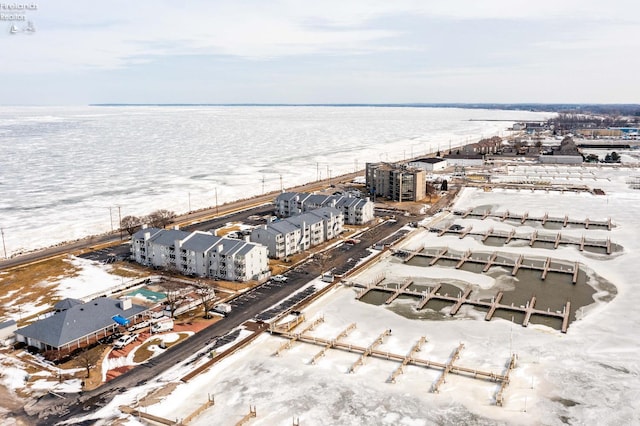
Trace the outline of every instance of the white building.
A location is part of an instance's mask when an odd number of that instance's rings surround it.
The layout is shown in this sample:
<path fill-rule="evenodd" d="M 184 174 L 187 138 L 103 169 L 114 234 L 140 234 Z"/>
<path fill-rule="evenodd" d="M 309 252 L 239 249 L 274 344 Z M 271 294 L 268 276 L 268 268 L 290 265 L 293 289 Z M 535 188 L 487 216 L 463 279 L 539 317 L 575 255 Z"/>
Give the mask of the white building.
<path fill-rule="evenodd" d="M 155 228 L 145 228 L 132 235 L 131 248 L 132 257 L 135 261 L 143 265 L 173 269 L 184 274 L 210 277 L 232 281 L 262 280 L 268 278 L 268 269 L 267 248 L 263 246 L 242 240 L 218 237 L 210 233 L 198 231 L 192 233 L 178 230 L 166 230 Z"/>
<path fill-rule="evenodd" d="M 275 201 L 275 212 L 278 217 L 289 217 L 307 212 L 323 207 L 332 207 L 341 211 L 344 216 L 344 223 L 354 225 L 362 225 L 374 219 L 374 203 L 367 198 L 365 199 L 349 196 L 312 194 L 308 193 L 286 192 L 279 195 Z"/>
<path fill-rule="evenodd" d="M 428 172 L 439 171 L 445 170 L 447 166 L 447 162 L 444 158 L 425 158 L 416 160 L 408 163 L 409 167 L 412 167 L 422 169 Z"/>
<path fill-rule="evenodd" d="M 308 249 L 336 237 L 343 232 L 344 216 L 340 210 L 330 207 L 324 207 L 309 212 L 280 220 L 257 228 L 252 231 L 250 239 L 254 242 L 266 246 L 270 257 L 277 258 L 284 258 Z"/>

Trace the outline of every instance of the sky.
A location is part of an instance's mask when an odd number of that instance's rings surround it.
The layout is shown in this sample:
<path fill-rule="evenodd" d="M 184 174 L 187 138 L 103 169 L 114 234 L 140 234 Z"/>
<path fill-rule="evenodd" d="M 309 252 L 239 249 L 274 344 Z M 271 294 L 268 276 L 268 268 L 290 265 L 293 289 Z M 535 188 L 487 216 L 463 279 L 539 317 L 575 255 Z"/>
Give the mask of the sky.
<path fill-rule="evenodd" d="M 83 105 L 91 103 L 426 103 L 447 102 L 640 103 L 640 89 L 636 77 L 640 63 L 640 3 L 633 0 L 443 0 L 350 0 L 224 0 L 158 1 L 0 0 L 0 105 Z"/>

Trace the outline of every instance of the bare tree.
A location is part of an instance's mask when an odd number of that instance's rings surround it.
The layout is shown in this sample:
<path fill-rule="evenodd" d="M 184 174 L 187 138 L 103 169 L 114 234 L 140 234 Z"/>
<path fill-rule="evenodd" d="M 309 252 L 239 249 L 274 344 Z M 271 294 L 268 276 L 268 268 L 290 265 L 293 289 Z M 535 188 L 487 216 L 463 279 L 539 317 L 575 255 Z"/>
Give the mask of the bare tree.
<path fill-rule="evenodd" d="M 203 282 L 198 281 L 192 285 L 196 288 L 196 292 L 199 296 L 204 313 L 208 318 L 208 313 L 211 309 L 215 300 L 215 291 L 213 287 Z"/>
<path fill-rule="evenodd" d="M 160 285 L 164 291 L 165 296 L 166 294 L 166 299 L 165 303 L 169 308 L 172 318 L 176 311 L 180 306 L 186 298 L 184 290 L 180 284 L 173 282 L 168 282 L 164 282 Z"/>
<path fill-rule="evenodd" d="M 100 359 L 101 353 L 97 348 L 90 349 L 86 348 L 79 353 L 76 359 L 85 370 L 86 368 L 86 378 L 90 377 L 91 368 L 95 367 Z"/>
<path fill-rule="evenodd" d="M 120 224 L 120 228 L 126 231 L 129 235 L 133 235 L 141 224 L 143 220 L 139 217 L 133 216 L 126 216 L 122 218 Z"/>
<path fill-rule="evenodd" d="M 161 228 L 164 228 L 171 223 L 176 216 L 175 212 L 163 209 L 155 211 L 148 215 L 145 219 L 149 226 Z"/>

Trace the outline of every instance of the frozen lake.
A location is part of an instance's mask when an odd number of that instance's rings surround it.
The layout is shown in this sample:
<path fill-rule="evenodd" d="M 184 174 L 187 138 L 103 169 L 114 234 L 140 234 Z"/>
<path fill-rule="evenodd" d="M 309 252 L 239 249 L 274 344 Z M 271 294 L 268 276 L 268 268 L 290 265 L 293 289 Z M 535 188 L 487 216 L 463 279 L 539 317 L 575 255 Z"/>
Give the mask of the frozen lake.
<path fill-rule="evenodd" d="M 242 107 L 228 106 L 194 107 L 145 107 L 0 107 L 0 226 L 4 231 L 8 255 L 118 228 L 118 205 L 121 215 L 145 215 L 158 208 L 184 212 L 214 205 L 215 190 L 220 203 L 261 193 L 280 188 L 280 176 L 286 187 L 363 168 L 366 161 L 393 161 L 462 144 L 503 132 L 511 122 L 469 120 L 542 120 L 551 114 L 520 111 L 393 107 Z"/>

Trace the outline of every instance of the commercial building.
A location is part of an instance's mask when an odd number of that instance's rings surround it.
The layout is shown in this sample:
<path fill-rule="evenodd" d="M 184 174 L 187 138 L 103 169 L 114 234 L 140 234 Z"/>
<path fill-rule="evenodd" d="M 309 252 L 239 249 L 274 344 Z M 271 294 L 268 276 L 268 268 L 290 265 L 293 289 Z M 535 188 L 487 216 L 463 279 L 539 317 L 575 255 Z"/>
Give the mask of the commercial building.
<path fill-rule="evenodd" d="M 418 159 L 408 163 L 409 167 L 417 168 L 422 169 L 428 172 L 439 171 L 446 169 L 447 163 L 445 159 L 437 157 Z"/>
<path fill-rule="evenodd" d="M 367 198 L 363 199 L 358 197 L 339 195 L 327 195 L 292 192 L 286 192 L 280 194 L 275 201 L 275 214 L 279 217 L 289 217 L 317 209 L 323 207 L 332 207 L 342 212 L 344 217 L 344 223 L 351 225 L 362 225 L 374 219 L 374 203 Z"/>
<path fill-rule="evenodd" d="M 335 237 L 343 232 L 344 216 L 341 211 L 332 207 L 322 207 L 312 211 L 273 222 L 254 229 L 250 237 L 251 241 L 266 246 L 270 258 L 285 258 L 315 246 Z"/>
<path fill-rule="evenodd" d="M 65 299 L 54 305 L 55 313 L 47 317 L 15 331 L 16 340 L 46 352 L 54 352 L 47 357 L 53 359 L 77 349 L 81 348 L 111 334 L 120 326 L 139 317 L 144 317 L 147 313 L 149 308 L 131 303 L 131 299 L 113 299 L 105 297 L 101 297 L 85 303 L 76 299 Z"/>
<path fill-rule="evenodd" d="M 207 232 L 197 231 L 191 233 L 178 230 L 167 230 L 155 228 L 144 228 L 132 235 L 131 246 L 132 258 L 138 263 L 147 266 L 166 268 L 188 275 L 194 275 L 232 281 L 264 280 L 269 276 L 267 253 L 266 247 L 243 240 L 219 237 Z"/>
<path fill-rule="evenodd" d="M 391 163 L 366 163 L 366 186 L 369 193 L 375 196 L 382 197 L 395 201 L 420 201 L 426 197 L 426 174 L 425 170 Z"/>

